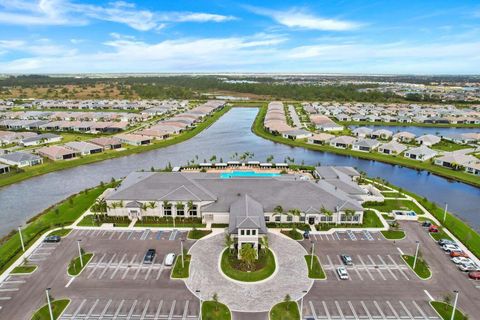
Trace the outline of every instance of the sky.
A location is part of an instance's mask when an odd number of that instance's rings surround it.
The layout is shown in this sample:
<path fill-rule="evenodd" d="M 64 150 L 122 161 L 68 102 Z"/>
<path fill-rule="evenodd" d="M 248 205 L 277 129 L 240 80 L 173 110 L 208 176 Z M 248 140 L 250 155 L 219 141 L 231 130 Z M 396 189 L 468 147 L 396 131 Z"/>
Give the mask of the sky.
<path fill-rule="evenodd" d="M 396 74 L 480 74 L 480 1 L 454 0 L 391 0 L 283 1 L 179 0 L 120 1 L 50 0 L 29 1 L 17 0 L 0 0 L 0 73 L 138 73 L 183 72 L 222 73 L 226 72 Z"/>

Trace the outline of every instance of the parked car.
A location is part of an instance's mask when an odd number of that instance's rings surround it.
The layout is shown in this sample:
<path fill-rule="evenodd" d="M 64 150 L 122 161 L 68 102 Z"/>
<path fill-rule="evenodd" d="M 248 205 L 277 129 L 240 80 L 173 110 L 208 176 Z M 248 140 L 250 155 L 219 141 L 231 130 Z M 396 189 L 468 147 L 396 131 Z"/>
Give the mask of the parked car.
<path fill-rule="evenodd" d="M 176 255 L 174 253 L 170 253 L 166 255 L 165 260 L 165 266 L 172 266 L 175 260 Z"/>
<path fill-rule="evenodd" d="M 459 252 L 463 251 L 456 245 L 448 244 L 445 245 L 444 246 L 443 244 L 442 249 L 445 251 L 449 253 L 453 252 L 454 251 Z"/>
<path fill-rule="evenodd" d="M 48 243 L 57 243 L 61 241 L 61 237 L 56 235 L 51 235 L 53 236 L 47 236 L 44 240 L 43 242 Z"/>
<path fill-rule="evenodd" d="M 303 234 L 303 238 L 305 239 L 309 239 L 310 238 L 309 235 L 309 231 L 307 230 L 305 230 Z"/>
<path fill-rule="evenodd" d="M 456 264 L 469 264 L 474 262 L 469 258 L 461 257 L 455 257 L 450 260 Z"/>
<path fill-rule="evenodd" d="M 144 257 L 143 262 L 145 264 L 149 264 L 153 263 L 154 258 L 156 254 L 156 250 L 154 249 L 148 249 Z"/>
<path fill-rule="evenodd" d="M 340 255 L 341 259 L 345 265 L 353 265 L 353 262 L 351 256 L 344 254 L 342 254 Z"/>
<path fill-rule="evenodd" d="M 422 227 L 424 227 L 428 228 L 432 225 L 430 221 L 425 221 L 422 223 Z"/>
<path fill-rule="evenodd" d="M 337 268 L 337 273 L 340 279 L 343 280 L 348 280 L 349 278 L 348 273 L 345 267 L 341 266 Z"/>
<path fill-rule="evenodd" d="M 439 231 L 438 226 L 434 225 L 431 225 L 428 230 L 430 233 L 438 233 Z"/>
<path fill-rule="evenodd" d="M 480 267 L 473 263 L 469 264 L 461 264 L 458 266 L 459 270 L 463 271 L 463 272 L 480 271 Z"/>
<path fill-rule="evenodd" d="M 438 242 L 438 244 L 442 246 L 446 244 L 452 244 L 456 245 L 457 244 L 453 241 L 449 239 L 447 239 L 443 238 L 445 239 L 440 239 Z"/>
<path fill-rule="evenodd" d="M 469 257 L 468 254 L 462 251 L 458 252 L 456 251 L 454 251 L 450 253 L 450 256 L 453 257 L 463 257 L 467 258 Z"/>
<path fill-rule="evenodd" d="M 468 273 L 469 278 L 470 278 L 474 280 L 480 280 L 480 271 L 472 271 Z"/>

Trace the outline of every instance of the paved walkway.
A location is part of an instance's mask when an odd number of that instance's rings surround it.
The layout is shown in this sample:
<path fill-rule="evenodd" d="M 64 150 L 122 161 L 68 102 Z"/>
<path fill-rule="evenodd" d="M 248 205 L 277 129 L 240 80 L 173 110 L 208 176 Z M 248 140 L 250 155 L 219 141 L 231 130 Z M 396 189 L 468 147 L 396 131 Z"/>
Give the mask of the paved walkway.
<path fill-rule="evenodd" d="M 203 300 L 210 300 L 214 293 L 217 293 L 221 302 L 226 304 L 232 311 L 247 312 L 263 312 L 268 311 L 276 304 L 282 301 L 287 293 L 294 300 L 298 300 L 304 295 L 303 291 L 309 291 L 314 281 L 308 278 L 308 272 L 304 257 L 306 250 L 297 242 L 282 236 L 269 233 L 269 239 L 270 249 L 275 253 L 277 260 L 277 272 L 266 281 L 258 283 L 239 283 L 228 279 L 219 271 L 219 260 L 224 247 L 224 233 L 199 240 L 190 250 L 192 257 L 190 272 L 190 276 L 185 282 L 187 286 L 194 294 L 199 295 L 195 290 L 200 290 L 200 295 Z"/>

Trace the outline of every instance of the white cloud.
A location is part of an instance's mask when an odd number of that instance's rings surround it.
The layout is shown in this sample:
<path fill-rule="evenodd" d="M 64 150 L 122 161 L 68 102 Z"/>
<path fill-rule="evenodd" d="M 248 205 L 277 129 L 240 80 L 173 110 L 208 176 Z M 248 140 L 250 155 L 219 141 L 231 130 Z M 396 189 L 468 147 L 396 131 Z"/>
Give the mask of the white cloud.
<path fill-rule="evenodd" d="M 271 18 L 280 24 L 292 28 L 319 30 L 330 31 L 342 31 L 351 30 L 359 28 L 362 25 L 356 22 L 337 19 L 319 17 L 306 12 L 305 10 L 297 9 L 293 8 L 285 11 L 280 11 L 261 8 L 253 7 L 246 7 L 251 11 L 257 14 L 267 16 Z"/>
<path fill-rule="evenodd" d="M 136 8 L 135 4 L 122 1 L 112 2 L 105 6 L 78 3 L 67 0 L 38 0 L 29 2 L 20 0 L 0 0 L 0 23 L 3 24 L 28 26 L 37 25 L 83 25 L 87 24 L 92 20 L 98 20 L 114 22 L 128 25 L 132 28 L 140 31 L 159 30 L 165 26 L 164 22 L 222 22 L 235 19 L 235 17 L 208 13 L 180 12 L 173 12 L 161 13 L 148 10 L 143 10 Z"/>

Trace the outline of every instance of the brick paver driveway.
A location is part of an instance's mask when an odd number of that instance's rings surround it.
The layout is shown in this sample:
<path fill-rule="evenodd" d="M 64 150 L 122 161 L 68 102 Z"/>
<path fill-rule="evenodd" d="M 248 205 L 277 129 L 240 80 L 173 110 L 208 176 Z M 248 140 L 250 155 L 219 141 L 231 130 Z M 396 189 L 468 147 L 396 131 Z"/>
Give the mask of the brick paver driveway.
<path fill-rule="evenodd" d="M 196 295 L 200 295 L 203 300 L 211 300 L 213 294 L 217 293 L 221 302 L 226 304 L 232 311 L 247 312 L 260 312 L 269 311 L 272 306 L 282 301 L 287 293 L 295 300 L 301 298 L 312 286 L 314 280 L 308 279 L 308 270 L 304 258 L 306 251 L 299 243 L 282 236 L 268 233 L 270 248 L 275 254 L 277 261 L 277 269 L 275 274 L 265 281 L 256 283 L 240 283 L 230 280 L 223 275 L 219 269 L 219 260 L 224 247 L 224 234 L 218 234 L 198 241 L 190 250 L 192 257 L 190 271 L 190 277 L 185 281 L 188 288 Z M 200 293 L 195 292 L 200 289 Z"/>

